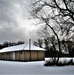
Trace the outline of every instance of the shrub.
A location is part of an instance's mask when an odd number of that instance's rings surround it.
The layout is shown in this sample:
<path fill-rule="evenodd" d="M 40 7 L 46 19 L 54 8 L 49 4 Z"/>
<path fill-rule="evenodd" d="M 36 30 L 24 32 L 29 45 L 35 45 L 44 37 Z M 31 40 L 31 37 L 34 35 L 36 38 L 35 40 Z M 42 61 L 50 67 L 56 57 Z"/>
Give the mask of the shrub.
<path fill-rule="evenodd" d="M 64 66 L 68 65 L 66 66 L 73 65 L 74 65 L 74 63 L 72 59 L 71 60 L 67 62 L 66 59 L 63 61 L 56 62 L 54 61 L 49 60 L 51 61 L 46 61 L 44 65 L 45 66 L 55 66 L 53 65 L 60 66 Z"/>
<path fill-rule="evenodd" d="M 54 66 L 55 64 L 55 62 L 51 61 L 46 61 L 44 65 L 45 66 Z"/>
<path fill-rule="evenodd" d="M 72 59 L 67 63 L 70 65 L 74 65 L 74 63 Z"/>

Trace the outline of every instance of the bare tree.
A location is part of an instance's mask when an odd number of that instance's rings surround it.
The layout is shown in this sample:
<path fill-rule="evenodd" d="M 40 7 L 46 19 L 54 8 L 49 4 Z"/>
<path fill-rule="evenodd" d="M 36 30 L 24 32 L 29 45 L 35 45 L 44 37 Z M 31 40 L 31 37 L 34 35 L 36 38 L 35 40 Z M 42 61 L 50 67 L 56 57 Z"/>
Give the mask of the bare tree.
<path fill-rule="evenodd" d="M 42 0 L 37 0 L 39 1 L 35 1 L 32 5 L 33 5 L 32 9 L 33 7 L 32 13 L 33 17 L 37 19 L 38 20 L 40 20 L 38 21 L 44 25 L 46 26 L 44 27 L 48 26 L 53 32 L 57 39 L 59 52 L 58 58 L 57 63 L 58 61 L 60 56 L 61 50 L 60 44 L 60 40 L 56 31 L 52 25 L 50 23 L 51 19 L 50 21 L 51 17 L 50 15 L 52 12 L 51 13 L 47 11 L 50 11 L 50 7 L 48 7 L 48 4 L 47 6 L 46 1 Z M 46 11 L 46 9 L 47 9 L 47 10 Z M 53 15 L 53 14 L 52 13 L 52 15 Z M 52 22 L 53 22 L 53 21 L 52 20 Z"/>
<path fill-rule="evenodd" d="M 34 19 L 35 21 L 35 19 L 39 21 L 39 23 L 41 23 L 46 26 L 47 26 L 52 30 L 56 37 L 58 42 L 59 53 L 58 57 L 60 57 L 61 49 L 60 44 L 60 40 L 58 34 L 59 31 L 60 33 L 68 35 L 69 33 L 74 32 L 73 28 L 74 30 L 73 26 L 74 28 L 74 1 L 72 0 L 32 0 L 32 10 L 31 15 L 32 15 Z M 56 31 L 54 27 L 56 27 L 57 30 Z M 54 22 L 52 25 L 51 22 Z"/>
<path fill-rule="evenodd" d="M 51 25 L 48 25 L 50 24 L 46 22 L 49 21 L 51 19 L 57 22 L 55 23 L 58 24 L 60 28 L 61 29 L 63 34 L 65 33 L 66 34 L 70 34 L 68 33 L 74 32 L 74 1 L 72 0 L 34 0 L 33 5 L 33 12 L 32 13 L 34 17 L 44 20 L 47 25 L 50 26 L 50 27 L 52 30 L 54 30 L 51 28 Z"/>
<path fill-rule="evenodd" d="M 43 39 L 39 39 L 36 41 L 34 41 L 34 45 L 35 45 L 42 48 L 43 41 L 41 40 Z"/>

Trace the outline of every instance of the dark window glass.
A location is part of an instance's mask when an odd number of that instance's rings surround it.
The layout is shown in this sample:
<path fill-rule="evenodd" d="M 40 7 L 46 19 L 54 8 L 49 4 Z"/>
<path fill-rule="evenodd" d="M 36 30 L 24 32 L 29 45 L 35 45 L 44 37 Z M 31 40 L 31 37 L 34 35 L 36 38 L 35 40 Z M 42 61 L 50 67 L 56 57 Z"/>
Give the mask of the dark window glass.
<path fill-rule="evenodd" d="M 22 52 L 21 53 L 22 55 Z"/>
<path fill-rule="evenodd" d="M 8 53 L 7 54 L 8 56 Z"/>

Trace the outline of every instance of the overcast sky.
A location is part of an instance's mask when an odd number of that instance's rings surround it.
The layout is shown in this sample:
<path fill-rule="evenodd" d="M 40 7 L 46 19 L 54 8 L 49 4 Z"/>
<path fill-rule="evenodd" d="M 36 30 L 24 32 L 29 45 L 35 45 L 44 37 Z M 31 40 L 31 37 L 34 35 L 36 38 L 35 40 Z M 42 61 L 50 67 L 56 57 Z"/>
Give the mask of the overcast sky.
<path fill-rule="evenodd" d="M 33 38 L 31 39 L 34 40 L 38 37 L 36 37 L 37 33 L 35 32 L 39 29 L 33 25 L 32 24 L 32 20 L 28 20 L 29 16 L 29 12 L 27 11 L 31 8 L 29 8 L 29 4 L 28 0 L 0 0 L 0 43 L 2 43 L 6 41 L 12 42 L 16 42 L 21 40 L 22 41 L 26 41 L 27 42 L 29 38 Z"/>

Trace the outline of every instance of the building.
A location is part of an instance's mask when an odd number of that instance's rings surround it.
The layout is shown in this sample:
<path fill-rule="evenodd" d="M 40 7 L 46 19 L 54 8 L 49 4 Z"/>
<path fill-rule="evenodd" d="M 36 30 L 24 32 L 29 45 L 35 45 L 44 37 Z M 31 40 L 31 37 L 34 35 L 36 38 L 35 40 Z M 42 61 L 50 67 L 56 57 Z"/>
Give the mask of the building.
<path fill-rule="evenodd" d="M 23 44 L 14 46 L 10 47 L 7 47 L 0 50 L 0 60 L 8 60 L 21 61 L 40 61 L 45 59 L 45 49 L 40 48 L 36 46 L 27 44 Z"/>

